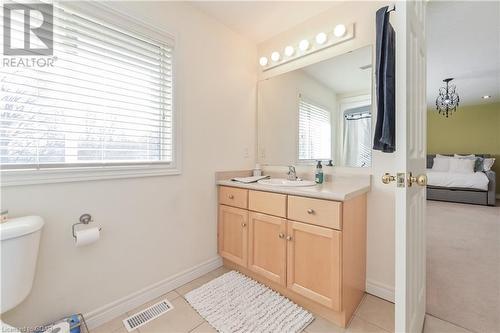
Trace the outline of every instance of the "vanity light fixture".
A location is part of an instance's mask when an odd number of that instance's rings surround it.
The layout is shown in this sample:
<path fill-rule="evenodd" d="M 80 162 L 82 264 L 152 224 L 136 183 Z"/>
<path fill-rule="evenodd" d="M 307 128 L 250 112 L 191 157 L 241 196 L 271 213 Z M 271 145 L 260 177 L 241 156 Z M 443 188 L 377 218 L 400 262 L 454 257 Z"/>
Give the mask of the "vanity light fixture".
<path fill-rule="evenodd" d="M 271 59 L 274 63 L 275 62 L 279 61 L 281 57 L 279 52 L 275 51 L 274 52 L 273 51 L 271 55 Z"/>
<path fill-rule="evenodd" d="M 489 95 L 485 95 L 481 97 L 483 98 L 481 99 L 488 99 L 492 97 Z"/>
<path fill-rule="evenodd" d="M 313 37 L 307 38 L 300 40 L 298 44 L 290 44 L 286 46 L 278 51 L 274 51 L 266 56 L 262 56 L 259 60 L 263 72 L 282 65 L 294 60 L 322 50 L 350 40 L 354 38 L 354 22 L 348 25 L 342 24 L 334 25 L 333 34 L 331 30 L 326 31 L 321 31 Z"/>
<path fill-rule="evenodd" d="M 323 32 L 321 32 L 317 34 L 315 38 L 316 43 L 320 45 L 324 44 L 327 40 L 327 34 Z"/>
<path fill-rule="evenodd" d="M 339 24 L 335 26 L 334 31 L 334 35 L 337 37 L 343 37 L 345 34 L 347 30 L 345 25 L 343 24 Z"/>
<path fill-rule="evenodd" d="M 287 57 L 291 57 L 295 52 L 294 48 L 291 46 L 287 46 L 286 48 L 285 46 L 284 52 Z"/>
<path fill-rule="evenodd" d="M 309 49 L 310 45 L 310 44 L 308 40 L 304 39 L 299 42 L 299 49 L 302 51 L 307 51 Z"/>

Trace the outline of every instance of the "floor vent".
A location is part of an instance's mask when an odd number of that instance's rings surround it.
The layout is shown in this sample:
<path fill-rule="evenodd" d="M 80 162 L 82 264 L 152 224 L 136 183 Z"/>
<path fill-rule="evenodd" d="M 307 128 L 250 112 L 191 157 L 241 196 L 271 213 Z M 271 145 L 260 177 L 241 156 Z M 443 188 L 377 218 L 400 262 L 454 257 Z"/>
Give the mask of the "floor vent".
<path fill-rule="evenodd" d="M 164 314 L 169 311 L 173 309 L 172 305 L 169 301 L 165 299 L 123 320 L 123 322 L 129 333 L 130 332 L 140 327 Z"/>

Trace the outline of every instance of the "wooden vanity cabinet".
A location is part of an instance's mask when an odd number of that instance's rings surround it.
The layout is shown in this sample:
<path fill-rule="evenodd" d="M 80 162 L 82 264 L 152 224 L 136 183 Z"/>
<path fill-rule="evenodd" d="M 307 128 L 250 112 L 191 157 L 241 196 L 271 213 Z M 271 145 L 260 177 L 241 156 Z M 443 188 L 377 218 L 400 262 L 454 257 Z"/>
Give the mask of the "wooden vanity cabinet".
<path fill-rule="evenodd" d="M 288 230 L 287 253 L 287 287 L 298 294 L 302 295 L 336 311 L 341 311 L 341 287 L 340 289 L 341 275 L 340 259 L 341 255 L 341 232 L 336 230 L 298 222 L 289 221 L 287 226 Z"/>
<path fill-rule="evenodd" d="M 219 254 L 223 257 L 243 267 L 247 267 L 248 249 L 248 211 L 243 209 L 223 205 L 219 205 L 218 242 Z"/>
<path fill-rule="evenodd" d="M 346 326 L 364 294 L 366 273 L 366 193 L 343 202 L 237 188 L 219 186 L 219 211 L 218 234 L 219 254 L 223 257 L 225 266 L 238 270 L 277 291 L 302 306 L 321 315 L 342 327 Z"/>
<path fill-rule="evenodd" d="M 287 248 L 286 233 L 287 223 L 286 219 L 255 212 L 249 212 L 248 259 L 248 269 L 262 276 L 283 286 L 286 286 L 286 254 Z"/>

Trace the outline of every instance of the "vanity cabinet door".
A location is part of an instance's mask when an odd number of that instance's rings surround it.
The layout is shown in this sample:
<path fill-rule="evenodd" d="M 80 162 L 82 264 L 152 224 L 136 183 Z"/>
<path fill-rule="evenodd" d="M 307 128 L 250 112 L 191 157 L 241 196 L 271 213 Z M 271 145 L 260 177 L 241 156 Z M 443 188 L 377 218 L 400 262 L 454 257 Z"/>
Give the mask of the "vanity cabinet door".
<path fill-rule="evenodd" d="M 249 212 L 249 245 L 248 268 L 252 271 L 259 274 L 268 279 L 284 286 L 286 285 L 286 227 L 286 219 L 276 217 L 264 214 L 253 212 Z"/>
<path fill-rule="evenodd" d="M 315 301 L 336 311 L 341 311 L 341 237 L 341 232 L 339 231 L 327 228 L 293 221 L 289 221 L 287 225 L 287 287 L 296 293 Z"/>
<path fill-rule="evenodd" d="M 247 267 L 247 251 L 248 229 L 248 211 L 241 209 L 223 205 L 219 205 L 218 238 L 219 253 L 222 257 L 231 261 L 243 267 Z"/>

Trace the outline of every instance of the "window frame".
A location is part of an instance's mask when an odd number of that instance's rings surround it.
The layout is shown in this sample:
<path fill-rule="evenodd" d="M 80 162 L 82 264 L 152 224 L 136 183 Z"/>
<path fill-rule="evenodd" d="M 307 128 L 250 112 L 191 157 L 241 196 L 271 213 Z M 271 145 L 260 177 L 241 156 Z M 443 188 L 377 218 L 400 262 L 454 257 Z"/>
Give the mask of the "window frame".
<path fill-rule="evenodd" d="M 331 110 L 320 103 L 318 103 L 299 92 L 297 99 L 297 118 L 296 123 L 297 121 L 296 140 L 296 154 L 295 158 L 297 164 L 308 165 L 315 164 L 319 160 L 323 162 L 331 160 L 333 157 L 333 139 L 332 132 L 330 135 L 330 159 L 300 159 L 300 106 L 301 100 L 316 107 L 321 108 L 329 112 L 330 116 L 330 131 L 331 133 L 334 127 L 333 124 L 333 115 Z"/>
<path fill-rule="evenodd" d="M 181 163 L 181 121 L 176 84 L 176 65 L 177 61 L 175 45 L 176 36 L 172 34 L 154 27 L 139 19 L 117 10 L 104 3 L 85 2 L 73 3 L 64 2 L 65 7 L 77 11 L 82 14 L 112 25 L 137 35 L 164 42 L 172 48 L 173 59 L 172 64 L 172 131 L 173 149 L 172 162 L 156 161 L 149 161 L 133 163 L 122 162 L 105 164 L 97 166 L 66 166 L 35 169 L 6 169 L 0 168 L 0 187 L 36 184 L 56 183 L 80 181 L 114 179 L 156 176 L 177 175 L 182 174 Z"/>

